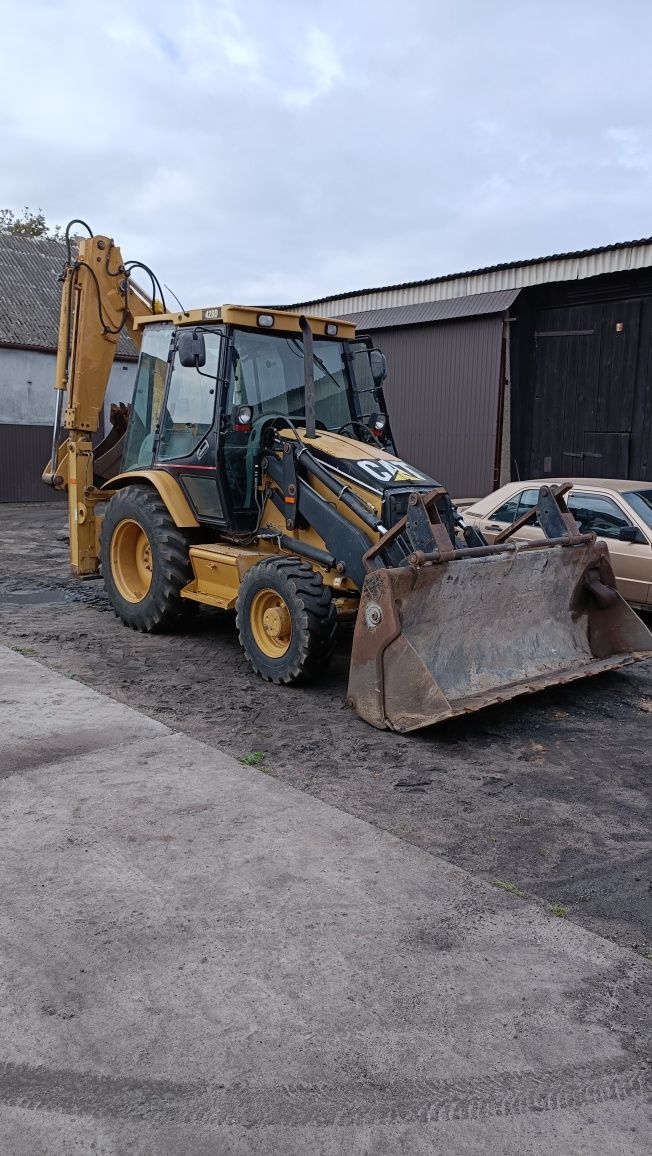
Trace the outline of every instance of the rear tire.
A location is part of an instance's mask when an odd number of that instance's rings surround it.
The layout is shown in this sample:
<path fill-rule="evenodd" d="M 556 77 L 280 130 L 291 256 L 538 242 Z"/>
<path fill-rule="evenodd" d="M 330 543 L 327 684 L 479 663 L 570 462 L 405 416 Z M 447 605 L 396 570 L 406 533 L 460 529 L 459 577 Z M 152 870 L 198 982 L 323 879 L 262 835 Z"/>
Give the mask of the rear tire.
<path fill-rule="evenodd" d="M 236 620 L 240 641 L 246 657 L 253 668 L 263 679 L 279 684 L 288 685 L 312 680 L 326 669 L 334 647 L 337 622 L 336 607 L 329 588 L 324 586 L 321 576 L 308 564 L 291 557 L 276 557 L 250 567 L 241 584 L 236 605 Z"/>
<path fill-rule="evenodd" d="M 111 499 L 102 523 L 101 538 L 101 561 L 106 590 L 115 613 L 126 625 L 144 632 L 158 632 L 177 628 L 186 616 L 186 607 L 195 605 L 180 598 L 180 591 L 193 578 L 189 556 L 190 536 L 176 526 L 159 494 L 144 486 L 132 485 L 120 490 Z"/>

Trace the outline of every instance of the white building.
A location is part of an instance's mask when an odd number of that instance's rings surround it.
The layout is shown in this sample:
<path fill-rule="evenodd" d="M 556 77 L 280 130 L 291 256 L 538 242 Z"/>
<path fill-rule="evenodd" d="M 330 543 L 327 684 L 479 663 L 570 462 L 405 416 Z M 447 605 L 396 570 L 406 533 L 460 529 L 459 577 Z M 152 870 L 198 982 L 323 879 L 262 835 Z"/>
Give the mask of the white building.
<path fill-rule="evenodd" d="M 42 237 L 36 238 L 0 233 L 0 501 L 47 501 L 57 496 L 41 482 L 41 473 L 50 455 L 55 399 L 54 384 L 61 287 L 58 279 L 66 261 L 65 243 Z M 131 402 L 136 366 L 136 352 L 127 334 L 121 334 L 118 344 L 118 355 L 113 367 L 105 402 L 103 426 L 109 430 L 108 414 L 111 402 Z"/>

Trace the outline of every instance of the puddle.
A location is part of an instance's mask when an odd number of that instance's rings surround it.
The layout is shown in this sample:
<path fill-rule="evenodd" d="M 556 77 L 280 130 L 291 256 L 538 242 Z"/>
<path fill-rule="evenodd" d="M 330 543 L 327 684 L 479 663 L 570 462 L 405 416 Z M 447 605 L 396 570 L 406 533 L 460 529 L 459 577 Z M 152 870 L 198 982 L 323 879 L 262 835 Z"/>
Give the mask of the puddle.
<path fill-rule="evenodd" d="M 66 590 L 59 588 L 45 588 L 33 590 L 0 591 L 0 604 L 27 605 L 44 605 L 62 602 L 66 600 Z"/>

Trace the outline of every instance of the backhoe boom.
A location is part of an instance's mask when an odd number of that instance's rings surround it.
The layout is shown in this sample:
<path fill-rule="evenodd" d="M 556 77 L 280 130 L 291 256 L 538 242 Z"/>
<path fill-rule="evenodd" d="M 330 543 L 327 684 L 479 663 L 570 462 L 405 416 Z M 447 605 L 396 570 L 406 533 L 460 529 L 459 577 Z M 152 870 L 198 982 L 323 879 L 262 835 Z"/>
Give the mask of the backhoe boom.
<path fill-rule="evenodd" d="M 156 307 L 131 280 L 123 262 L 120 250 L 108 236 L 80 238 L 78 256 L 67 263 L 63 273 L 55 388 L 57 395 L 51 459 L 43 474 L 43 481 L 57 489 L 67 490 L 71 571 L 80 576 L 97 574 L 99 567 L 98 531 L 95 508 L 98 501 L 106 502 L 110 494 L 96 489 L 94 482 L 92 435 L 97 431 L 120 332 L 125 328 L 139 350 L 143 334 L 134 324 L 134 318 L 151 315 Z M 62 426 L 68 432 L 65 440 L 60 442 Z"/>

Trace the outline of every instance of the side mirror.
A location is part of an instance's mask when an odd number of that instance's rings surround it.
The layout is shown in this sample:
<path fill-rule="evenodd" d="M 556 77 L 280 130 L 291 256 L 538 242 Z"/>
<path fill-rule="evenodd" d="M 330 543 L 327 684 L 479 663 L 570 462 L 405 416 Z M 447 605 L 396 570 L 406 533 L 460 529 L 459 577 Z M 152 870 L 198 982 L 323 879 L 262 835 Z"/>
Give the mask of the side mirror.
<path fill-rule="evenodd" d="M 182 331 L 178 333 L 177 342 L 177 349 L 181 366 L 189 368 L 202 368 L 206 362 L 206 352 L 204 334 L 200 331 L 194 330 L 192 331 Z"/>
<path fill-rule="evenodd" d="M 380 386 L 387 376 L 387 364 L 385 356 L 379 349 L 371 349 L 368 354 L 372 378 L 376 386 Z"/>
<path fill-rule="evenodd" d="M 639 543 L 645 544 L 645 540 L 641 532 L 637 527 L 631 525 L 627 526 L 621 527 L 619 533 L 619 540 L 625 542 Z"/>

